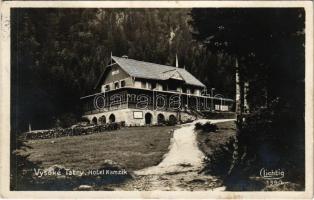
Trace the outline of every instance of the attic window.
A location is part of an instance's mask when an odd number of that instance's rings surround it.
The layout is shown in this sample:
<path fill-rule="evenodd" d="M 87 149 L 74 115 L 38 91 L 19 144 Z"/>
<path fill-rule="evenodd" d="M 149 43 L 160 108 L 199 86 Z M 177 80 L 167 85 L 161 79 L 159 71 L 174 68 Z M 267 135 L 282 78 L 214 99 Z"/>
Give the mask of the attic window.
<path fill-rule="evenodd" d="M 112 73 L 112 75 L 116 75 L 119 74 L 119 69 L 115 70 L 113 70 Z"/>
<path fill-rule="evenodd" d="M 183 79 L 179 73 L 179 72 L 176 71 L 170 78 L 172 79 L 183 80 Z"/>

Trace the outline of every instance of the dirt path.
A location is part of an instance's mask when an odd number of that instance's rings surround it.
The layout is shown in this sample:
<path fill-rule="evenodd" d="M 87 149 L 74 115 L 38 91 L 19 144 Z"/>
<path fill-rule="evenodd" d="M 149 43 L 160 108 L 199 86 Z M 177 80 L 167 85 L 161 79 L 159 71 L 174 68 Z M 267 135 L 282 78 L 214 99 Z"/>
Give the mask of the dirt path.
<path fill-rule="evenodd" d="M 209 121 L 212 123 L 230 121 L 230 119 L 223 119 L 221 120 L 198 120 L 192 123 L 182 125 L 180 129 L 175 130 L 172 139 L 169 152 L 165 155 L 163 161 L 156 166 L 151 167 L 136 171 L 137 178 L 116 189 L 121 190 L 141 190 L 148 191 L 146 190 L 154 191 L 152 190 L 173 191 L 186 190 L 190 191 L 197 190 L 224 190 L 224 187 L 221 187 L 221 181 L 211 176 L 200 174 L 199 172 L 203 167 L 203 162 L 204 154 L 199 150 L 196 139 L 196 134 L 194 131 L 194 124 L 198 122 L 203 123 Z"/>

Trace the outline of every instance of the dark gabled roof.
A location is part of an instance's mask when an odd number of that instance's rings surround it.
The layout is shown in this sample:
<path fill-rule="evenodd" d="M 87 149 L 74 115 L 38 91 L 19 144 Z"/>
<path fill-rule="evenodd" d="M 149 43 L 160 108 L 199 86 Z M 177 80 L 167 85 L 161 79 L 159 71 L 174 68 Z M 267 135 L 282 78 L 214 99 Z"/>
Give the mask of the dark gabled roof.
<path fill-rule="evenodd" d="M 186 83 L 187 84 L 201 87 L 205 87 L 205 85 L 197 79 L 194 76 L 184 69 L 170 66 L 157 64 L 148 62 L 138 61 L 133 59 L 123 58 L 112 56 L 112 59 L 127 73 L 131 76 L 137 78 L 151 79 L 158 80 L 166 80 L 170 78 L 174 75 L 180 76 Z"/>

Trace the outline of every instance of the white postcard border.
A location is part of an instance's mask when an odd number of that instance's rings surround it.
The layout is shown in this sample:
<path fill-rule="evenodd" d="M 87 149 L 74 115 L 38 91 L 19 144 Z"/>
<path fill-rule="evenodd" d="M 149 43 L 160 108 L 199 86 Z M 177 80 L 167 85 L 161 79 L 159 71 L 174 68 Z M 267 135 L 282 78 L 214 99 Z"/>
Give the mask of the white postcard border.
<path fill-rule="evenodd" d="M 7 2 L 1 2 L 1 47 L 0 51 L 1 55 L 0 98 L 0 125 L 1 129 L 0 142 L 0 169 L 1 174 L 0 191 L 1 197 L 20 198 L 164 198 L 171 199 L 204 198 L 208 199 L 213 198 L 233 198 L 247 198 L 251 199 L 270 198 L 301 199 L 313 197 L 313 2 L 309 1 L 9 1 Z M 16 7 L 33 8 L 94 8 L 98 7 L 107 8 L 176 8 L 203 7 L 216 7 L 220 8 L 227 7 L 304 7 L 306 14 L 306 43 L 305 90 L 305 99 L 306 103 L 305 107 L 306 157 L 306 187 L 304 192 L 226 192 L 207 191 L 201 192 L 173 191 L 169 192 L 163 191 L 112 191 L 66 192 L 61 192 L 57 191 L 53 192 L 31 191 L 30 192 L 14 191 L 9 191 L 10 153 L 10 51 L 10 8 L 18 8 Z"/>

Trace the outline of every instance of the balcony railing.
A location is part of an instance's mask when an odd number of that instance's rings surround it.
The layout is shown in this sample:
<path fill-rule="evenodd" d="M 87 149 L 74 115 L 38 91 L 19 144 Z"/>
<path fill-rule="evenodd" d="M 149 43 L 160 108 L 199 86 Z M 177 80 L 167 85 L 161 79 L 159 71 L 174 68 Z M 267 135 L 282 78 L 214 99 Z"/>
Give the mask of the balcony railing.
<path fill-rule="evenodd" d="M 138 88 L 133 88 L 126 87 L 102 93 L 97 93 L 92 95 L 86 96 L 81 98 L 85 114 L 92 114 L 120 109 L 133 108 L 140 109 L 172 111 L 184 111 L 190 108 L 200 111 L 212 111 L 216 110 L 225 111 L 230 111 L 233 106 L 233 101 L 234 100 L 220 97 L 213 97 L 202 95 L 198 95 L 188 94 L 176 91 L 165 91 L 153 90 Z"/>

